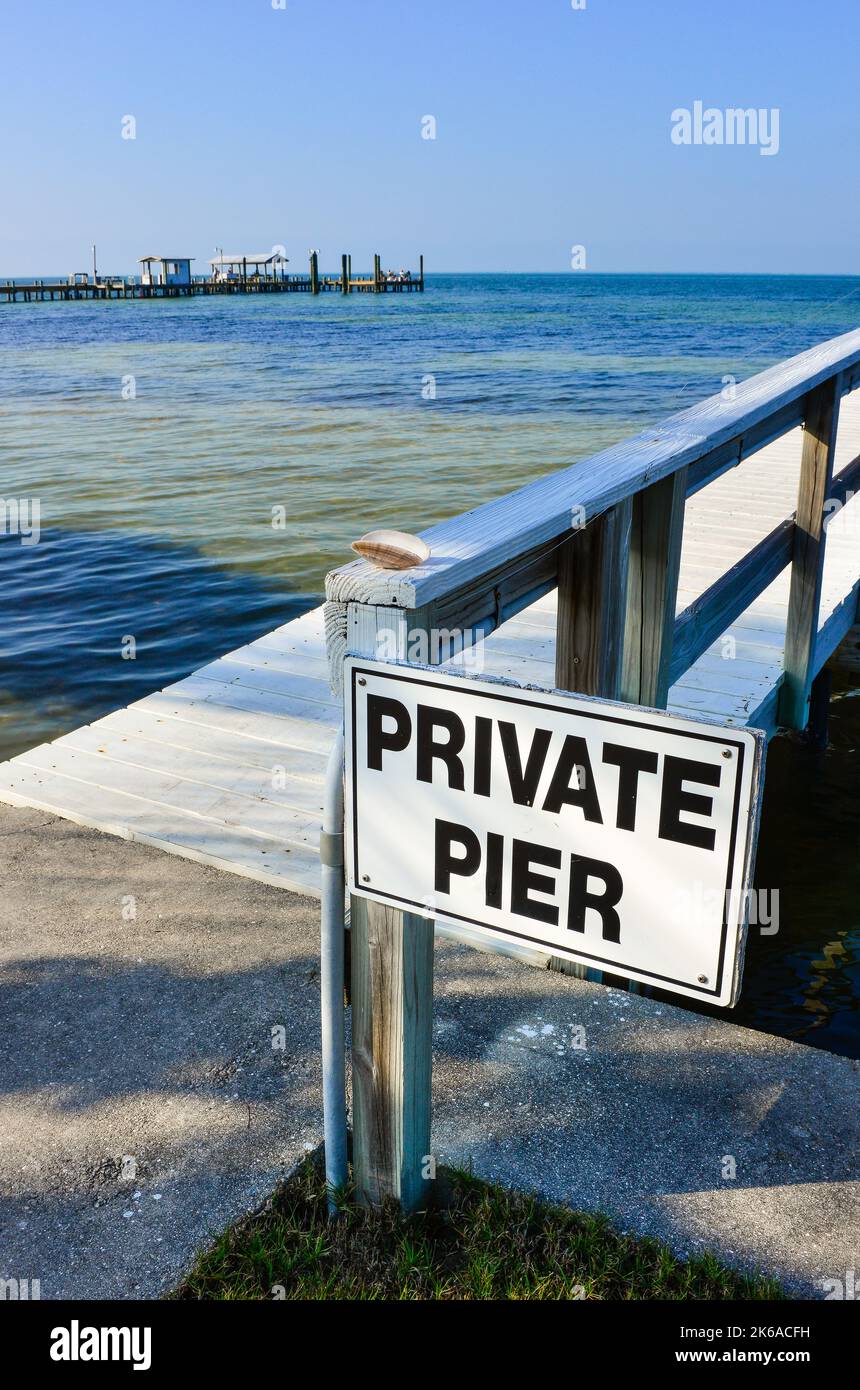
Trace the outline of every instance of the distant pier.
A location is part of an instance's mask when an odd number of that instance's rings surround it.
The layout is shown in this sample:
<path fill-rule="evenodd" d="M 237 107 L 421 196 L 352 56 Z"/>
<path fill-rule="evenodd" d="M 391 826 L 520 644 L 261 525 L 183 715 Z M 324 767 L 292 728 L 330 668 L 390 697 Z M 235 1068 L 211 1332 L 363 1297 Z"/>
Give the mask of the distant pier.
<path fill-rule="evenodd" d="M 342 255 L 340 275 L 320 274 L 317 252 L 311 252 L 308 275 L 287 273 L 279 263 L 272 266 L 245 258 L 236 258 L 233 273 L 216 272 L 209 276 L 189 277 L 183 280 L 166 275 L 162 278 L 96 277 L 81 273 L 59 283 L 41 280 L 30 283 L 12 281 L 0 282 L 0 303 L 20 302 L 149 299 L 175 298 L 202 295 L 295 293 L 395 293 L 424 291 L 424 256 L 419 256 L 419 271 L 383 272 L 379 255 L 374 256 L 373 274 L 369 276 L 353 276 L 350 254 Z"/>

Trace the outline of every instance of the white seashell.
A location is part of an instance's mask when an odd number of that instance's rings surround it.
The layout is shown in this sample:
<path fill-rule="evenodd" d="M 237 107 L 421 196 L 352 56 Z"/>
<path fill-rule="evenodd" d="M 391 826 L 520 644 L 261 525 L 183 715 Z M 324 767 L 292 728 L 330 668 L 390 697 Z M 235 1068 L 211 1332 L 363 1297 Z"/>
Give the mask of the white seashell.
<path fill-rule="evenodd" d="M 380 529 L 365 534 L 350 547 L 358 554 L 380 568 L 391 570 L 407 569 L 424 563 L 430 557 L 430 549 L 423 540 L 416 536 L 396 530 Z"/>

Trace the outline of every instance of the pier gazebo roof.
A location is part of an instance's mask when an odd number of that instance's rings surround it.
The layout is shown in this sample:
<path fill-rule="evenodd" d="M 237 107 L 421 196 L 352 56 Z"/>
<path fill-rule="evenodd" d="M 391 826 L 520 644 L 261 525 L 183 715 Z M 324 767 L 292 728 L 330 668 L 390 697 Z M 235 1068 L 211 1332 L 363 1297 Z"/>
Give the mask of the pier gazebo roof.
<path fill-rule="evenodd" d="M 220 255 L 209 259 L 209 264 L 213 266 L 238 266 L 244 263 L 253 265 L 268 264 L 274 262 L 287 262 L 288 258 L 280 253 L 276 252 L 258 254 Z"/>

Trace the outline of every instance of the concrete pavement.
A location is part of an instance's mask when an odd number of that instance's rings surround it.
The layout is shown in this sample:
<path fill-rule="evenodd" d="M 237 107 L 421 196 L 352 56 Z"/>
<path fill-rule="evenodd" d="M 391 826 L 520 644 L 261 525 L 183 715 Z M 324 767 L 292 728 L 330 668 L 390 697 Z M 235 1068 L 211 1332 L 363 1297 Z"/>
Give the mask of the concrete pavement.
<path fill-rule="evenodd" d="M 434 1058 L 435 1146 L 444 1162 L 471 1162 L 479 1174 L 577 1206 L 606 1212 L 623 1230 L 660 1236 L 683 1255 L 714 1249 L 729 1265 L 776 1274 L 796 1297 L 823 1297 L 825 1280 L 846 1280 L 847 1270 L 860 1270 L 860 1062 L 603 986 L 581 982 L 460 947 L 437 953 Z"/>
<path fill-rule="evenodd" d="M 6 1043 L 0 1072 L 0 1277 L 40 1280 L 43 1298 L 141 1298 L 169 1290 L 200 1246 L 263 1198 L 321 1137 L 318 998 L 318 904 L 303 898 L 30 810 L 0 807 L 0 1028 Z M 796 1295 L 822 1297 L 824 1284 L 860 1267 L 860 1064 L 686 1011 L 441 941 L 437 946 L 434 1059 L 434 1149 L 443 1161 L 471 1162 L 477 1172 L 578 1206 L 605 1210 L 624 1229 L 660 1235 L 685 1254 L 709 1246 L 734 1265 L 777 1273 Z"/>
<path fill-rule="evenodd" d="M 135 1298 L 156 1295 L 173 1285 L 195 1249 L 236 1217 L 259 1204 L 304 1152 L 317 1145 L 322 1127 L 319 1055 L 318 903 L 30 810 L 1 807 L 0 812 L 0 1028 L 5 1042 L 0 1070 L 0 1277 L 40 1278 L 42 1297 Z"/>

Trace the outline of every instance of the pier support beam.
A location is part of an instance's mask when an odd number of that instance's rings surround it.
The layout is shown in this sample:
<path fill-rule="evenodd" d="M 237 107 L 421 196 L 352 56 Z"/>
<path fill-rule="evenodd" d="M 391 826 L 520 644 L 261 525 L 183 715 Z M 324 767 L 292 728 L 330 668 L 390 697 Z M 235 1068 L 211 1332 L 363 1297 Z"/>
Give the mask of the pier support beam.
<path fill-rule="evenodd" d="M 825 665 L 812 682 L 810 693 L 809 715 L 804 737 L 809 746 L 820 752 L 826 750 L 828 744 L 830 703 L 832 695 L 833 682 L 831 668 Z"/>
<path fill-rule="evenodd" d="M 350 293 L 350 280 L 348 264 L 348 257 L 345 253 L 342 257 L 342 291 L 345 295 Z"/>
<path fill-rule="evenodd" d="M 319 281 L 318 252 L 314 250 L 310 254 L 310 272 L 311 292 L 314 296 L 319 294 Z"/>

